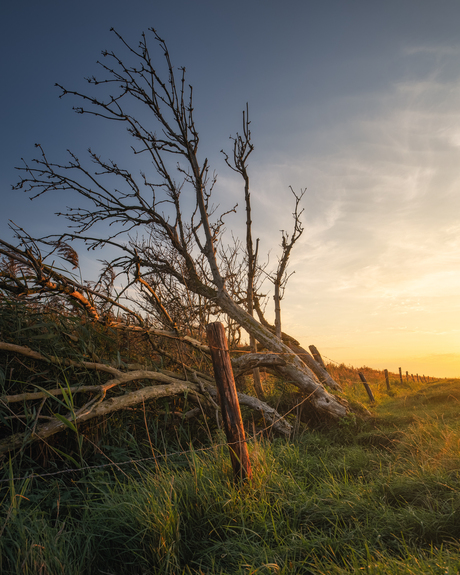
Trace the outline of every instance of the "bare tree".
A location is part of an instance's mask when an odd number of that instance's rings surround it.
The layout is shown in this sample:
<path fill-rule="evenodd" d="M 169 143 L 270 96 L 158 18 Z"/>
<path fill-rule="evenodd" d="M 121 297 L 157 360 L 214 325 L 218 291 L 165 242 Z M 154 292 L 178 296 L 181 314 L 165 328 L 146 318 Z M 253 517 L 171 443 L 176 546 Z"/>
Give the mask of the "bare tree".
<path fill-rule="evenodd" d="M 346 415 L 346 408 L 335 396 L 328 393 L 305 362 L 233 297 L 229 290 L 225 267 L 219 257 L 219 245 L 223 244 L 224 219 L 233 208 L 222 214 L 216 214 L 211 200 L 216 178 L 210 175 L 208 159 L 200 160 L 199 149 L 200 140 L 193 113 L 193 91 L 186 83 L 184 67 L 175 72 L 165 41 L 151 28 L 152 34 L 164 56 L 165 69 L 161 72 L 144 33 L 137 49 L 130 46 L 115 32 L 126 53 L 123 59 L 111 51 L 103 51 L 102 78 L 88 78 L 89 85 L 103 92 L 102 96 L 89 95 L 61 87 L 63 96 L 74 96 L 83 103 L 75 111 L 124 125 L 134 140 L 133 153 L 147 157 L 157 176 L 154 182 L 146 172 L 138 178 L 125 169 L 89 150 L 89 157 L 95 168 L 91 169 L 71 151 L 68 164 L 52 163 L 39 145 L 40 156 L 30 165 L 26 163 L 22 169 L 23 176 L 16 188 L 28 191 L 35 198 L 52 190 L 76 193 L 86 201 L 62 214 L 71 222 L 73 229 L 60 235 L 41 238 L 45 243 L 83 240 L 89 248 L 112 246 L 121 249 L 121 255 L 110 262 L 111 268 L 121 270 L 133 281 L 143 279 L 157 296 L 158 288 L 165 277 L 176 286 L 209 302 L 246 330 L 255 341 L 282 358 L 286 364 L 277 368 L 282 377 L 298 386 L 318 411 L 336 418 Z M 123 241 L 123 234 L 140 229 L 148 231 L 148 238 Z M 106 237 L 92 232 L 100 222 L 112 224 Z M 243 133 L 242 146 L 247 145 L 241 156 L 244 165 L 250 151 L 250 140 Z M 139 114 L 140 103 L 150 113 L 148 125 Z M 248 247 L 247 255 L 254 259 L 257 250 Z"/>
<path fill-rule="evenodd" d="M 227 154 L 222 150 L 224 154 L 226 163 L 232 170 L 238 173 L 242 176 L 244 183 L 244 190 L 246 217 L 246 255 L 247 265 L 246 270 L 247 274 L 246 293 L 246 309 L 253 318 L 254 314 L 254 296 L 257 267 L 259 241 L 257 238 L 255 248 L 252 233 L 252 212 L 250 194 L 249 176 L 247 166 L 247 162 L 250 155 L 254 149 L 251 139 L 248 105 L 243 113 L 243 135 L 237 134 L 233 141 L 233 156 L 231 161 Z M 264 399 L 264 393 L 261 381 L 259 368 L 253 368 L 253 376 L 254 388 L 259 399 Z M 250 347 L 252 352 L 257 353 L 257 342 L 254 336 L 250 334 Z"/>
<path fill-rule="evenodd" d="M 282 254 L 279 260 L 277 270 L 274 276 L 269 276 L 274 285 L 275 317 L 275 332 L 277 337 L 281 338 L 281 299 L 283 298 L 286 285 L 291 274 L 288 275 L 286 271 L 291 253 L 294 245 L 301 236 L 304 230 L 300 219 L 303 211 L 298 207 L 306 190 L 303 190 L 298 196 L 291 187 L 291 191 L 295 199 L 295 206 L 293 215 L 294 223 L 292 235 L 282 229 L 282 240 L 281 244 L 282 250 Z"/>

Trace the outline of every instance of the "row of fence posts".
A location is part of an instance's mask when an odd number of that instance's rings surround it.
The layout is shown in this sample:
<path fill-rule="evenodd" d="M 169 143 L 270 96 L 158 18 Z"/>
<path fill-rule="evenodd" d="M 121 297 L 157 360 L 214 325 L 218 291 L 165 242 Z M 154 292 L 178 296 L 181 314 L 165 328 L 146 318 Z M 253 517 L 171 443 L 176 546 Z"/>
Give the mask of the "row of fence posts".
<path fill-rule="evenodd" d="M 374 404 L 375 400 L 373 394 L 365 377 L 363 373 L 359 372 L 358 374 L 361 380 L 368 395 L 370 402 Z M 410 376 L 413 382 L 424 382 L 426 383 L 430 381 L 430 377 L 420 376 L 417 373 L 415 377 L 412 373 Z M 389 377 L 389 373 L 386 368 L 384 371 L 385 380 L 387 391 L 390 391 L 391 389 Z M 403 384 L 403 379 L 402 370 L 399 366 L 399 373 L 400 383 Z M 406 382 L 410 381 L 409 380 L 409 374 L 406 370 Z"/>
<path fill-rule="evenodd" d="M 237 393 L 224 326 L 219 321 L 207 325 L 207 337 L 211 355 L 222 415 L 223 422 L 228 444 L 234 476 L 235 480 L 240 482 L 252 479 L 252 472 L 240 408 Z M 372 391 L 363 373 L 359 372 L 358 374 L 371 402 L 375 402 Z M 325 367 L 322 358 L 315 346 L 308 346 L 315 360 Z M 384 373 L 387 390 L 390 391 L 389 371 L 385 368 Z M 416 374 L 416 380 L 426 382 L 427 378 Z M 403 383 L 402 371 L 399 367 L 399 376 L 401 384 Z M 409 381 L 409 375 L 406 370 L 406 381 Z M 414 374 L 411 374 L 411 380 L 415 382 Z"/>

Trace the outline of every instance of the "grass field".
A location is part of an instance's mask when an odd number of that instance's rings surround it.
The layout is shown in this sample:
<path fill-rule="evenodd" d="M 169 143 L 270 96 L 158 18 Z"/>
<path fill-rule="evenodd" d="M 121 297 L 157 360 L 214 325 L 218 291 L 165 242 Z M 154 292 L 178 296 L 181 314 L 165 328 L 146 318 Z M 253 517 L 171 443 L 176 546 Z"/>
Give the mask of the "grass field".
<path fill-rule="evenodd" d="M 177 430 L 175 439 L 167 438 L 153 421 L 149 428 L 149 436 L 143 444 L 133 440 L 127 427 L 112 431 L 112 444 L 99 446 L 106 456 L 79 463 L 83 469 L 30 479 L 32 464 L 26 457 L 3 461 L 0 518 L 1 573 L 46 574 L 266 574 L 270 573 L 329 574 L 363 573 L 376 574 L 450 574 L 460 573 L 460 427 L 460 380 L 444 380 L 427 384 L 392 384 L 390 395 L 380 383 L 373 384 L 377 404 L 361 417 L 352 415 L 337 426 L 313 430 L 302 424 L 296 437 L 289 439 L 252 437 L 249 444 L 254 475 L 253 484 L 234 486 L 224 437 L 217 432 L 194 448 L 186 427 Z M 351 369 L 341 368 L 345 394 L 357 406 L 367 404 L 364 392 Z M 108 458 L 117 463 L 142 458 L 147 460 L 117 466 L 109 464 Z"/>

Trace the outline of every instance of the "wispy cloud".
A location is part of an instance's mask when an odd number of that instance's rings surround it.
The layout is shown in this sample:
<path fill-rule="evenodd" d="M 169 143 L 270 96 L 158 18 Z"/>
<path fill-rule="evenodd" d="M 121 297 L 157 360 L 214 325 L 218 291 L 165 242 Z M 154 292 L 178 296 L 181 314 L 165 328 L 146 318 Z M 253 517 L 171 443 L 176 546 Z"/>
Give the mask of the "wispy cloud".
<path fill-rule="evenodd" d="M 375 331 L 372 325 L 379 321 L 384 332 L 391 316 L 396 326 L 403 316 L 408 322 L 403 334 L 417 334 L 417 344 L 429 337 L 459 338 L 447 309 L 460 292 L 460 179 L 459 160 L 460 134 L 460 67 L 454 62 L 460 55 L 460 46 L 447 49 L 415 48 L 404 50 L 400 57 L 409 59 L 434 54 L 442 60 L 438 67 L 428 58 L 424 75 L 388 83 L 386 90 L 370 94 L 334 98 L 335 125 L 330 118 L 324 129 L 313 132 L 303 146 L 298 142 L 276 163 L 258 167 L 257 186 L 266 197 L 264 213 L 271 233 L 280 215 L 279 191 L 284 186 L 287 172 L 293 185 L 308 185 L 305 207 L 305 233 L 292 258 L 292 268 L 297 271 L 291 282 L 292 298 L 288 294 L 286 321 L 292 322 L 300 337 L 319 333 L 323 338 L 334 339 L 324 333 L 333 326 L 343 331 L 345 323 L 353 321 L 358 330 L 353 332 L 354 343 L 362 345 L 365 338 Z M 450 315 L 460 312 L 460 306 L 450 307 Z M 452 71 L 448 79 L 443 76 L 447 66 Z M 303 307 L 294 305 L 294 301 L 303 302 Z M 324 141 L 330 143 L 325 154 Z"/>

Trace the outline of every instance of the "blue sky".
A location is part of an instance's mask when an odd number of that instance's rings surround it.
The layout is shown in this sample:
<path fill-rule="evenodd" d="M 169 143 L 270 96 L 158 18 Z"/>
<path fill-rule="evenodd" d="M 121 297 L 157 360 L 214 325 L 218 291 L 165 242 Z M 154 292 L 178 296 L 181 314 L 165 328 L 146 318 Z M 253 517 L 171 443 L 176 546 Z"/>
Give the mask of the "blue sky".
<path fill-rule="evenodd" d="M 339 362 L 444 376 L 460 376 L 460 167 L 460 2 L 442 0 L 356 1 L 203 1 L 99 0 L 89 1 L 28 0 L 3 4 L 0 10 L 1 75 L 0 112 L 2 143 L 0 178 L 2 198 L 1 225 L 4 239 L 10 237 L 7 226 L 9 218 L 38 236 L 66 226 L 50 214 L 73 199 L 53 196 L 32 202 L 21 192 L 11 192 L 22 157 L 31 160 L 36 152 L 34 144 L 40 142 L 52 160 L 64 160 L 67 147 L 81 155 L 89 147 L 119 161 L 126 160 L 129 141 L 116 128 L 73 113 L 71 99 L 59 99 L 55 81 L 73 89 L 86 89 L 84 78 L 97 72 L 96 62 L 102 49 L 119 49 L 115 36 L 108 31 L 113 26 L 130 42 L 136 44 L 141 32 L 152 25 L 167 41 L 175 66 L 186 66 L 189 81 L 194 87 L 196 116 L 203 152 L 219 175 L 216 197 L 225 206 L 241 199 L 239 181 L 226 169 L 219 150 L 230 147 L 229 136 L 241 128 L 241 113 L 248 101 L 254 147 L 250 167 L 257 237 L 275 261 L 279 230 L 288 228 L 291 216 L 289 188 L 307 188 L 304 205 L 305 232 L 294 253 L 291 269 L 297 271 L 290 281 L 283 308 L 283 328 L 301 340 L 304 345 L 315 344 L 326 356 Z M 89 274 L 95 271 L 94 254 L 81 255 Z M 242 214 L 227 224 L 238 234 L 241 230 Z"/>

